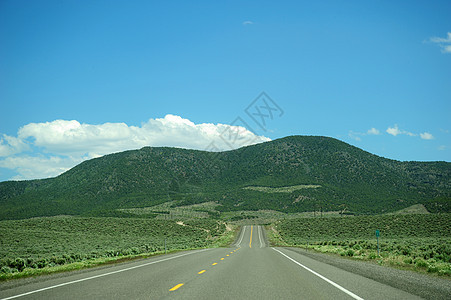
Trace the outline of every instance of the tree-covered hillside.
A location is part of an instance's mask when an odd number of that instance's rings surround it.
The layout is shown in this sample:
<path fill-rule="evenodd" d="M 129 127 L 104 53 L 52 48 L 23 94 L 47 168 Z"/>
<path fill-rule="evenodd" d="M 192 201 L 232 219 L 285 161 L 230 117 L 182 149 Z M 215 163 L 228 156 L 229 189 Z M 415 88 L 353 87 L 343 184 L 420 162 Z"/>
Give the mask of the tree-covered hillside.
<path fill-rule="evenodd" d="M 320 210 L 343 210 L 354 213 L 380 213 L 393 211 L 421 202 L 432 212 L 451 211 L 451 162 L 399 162 L 376 156 L 333 138 L 309 136 L 292 136 L 231 151 L 217 153 L 173 148 L 145 148 L 113 154 L 83 162 L 60 176 L 50 179 L 0 183 L 0 219 L 13 219 L 64 214 L 85 215 L 128 216 L 124 213 L 116 210 L 120 208 L 147 207 L 174 200 L 180 205 L 214 201 L 221 204 L 216 208 L 220 211 L 270 209 L 288 212 Z M 275 192 L 271 188 L 286 187 Z M 301 188 L 289 188 L 293 186 L 301 186 Z"/>

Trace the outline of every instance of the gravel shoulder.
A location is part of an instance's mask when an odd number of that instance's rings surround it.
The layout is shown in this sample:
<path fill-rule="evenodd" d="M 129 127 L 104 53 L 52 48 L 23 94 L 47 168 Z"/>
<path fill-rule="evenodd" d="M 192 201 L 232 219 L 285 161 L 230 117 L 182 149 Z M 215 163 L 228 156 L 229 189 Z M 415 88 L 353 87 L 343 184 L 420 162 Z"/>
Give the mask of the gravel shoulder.
<path fill-rule="evenodd" d="M 316 260 L 339 268 L 391 286 L 426 299 L 450 299 L 451 295 L 451 280 L 446 278 L 442 278 L 430 275 L 422 274 L 411 271 L 398 269 L 382 266 L 369 262 L 352 260 L 332 255 L 315 252 L 304 249 L 291 247 L 284 247 L 284 249 L 290 250 L 301 254 Z"/>

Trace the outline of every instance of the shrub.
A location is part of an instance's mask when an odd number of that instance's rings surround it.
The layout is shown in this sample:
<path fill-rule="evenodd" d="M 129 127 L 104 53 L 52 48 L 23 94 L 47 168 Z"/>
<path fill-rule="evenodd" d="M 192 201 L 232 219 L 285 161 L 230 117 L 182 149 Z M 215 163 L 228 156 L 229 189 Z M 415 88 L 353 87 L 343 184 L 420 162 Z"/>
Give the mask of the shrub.
<path fill-rule="evenodd" d="M 21 258 L 16 258 L 12 263 L 10 266 L 12 268 L 17 269 L 20 273 L 25 267 L 25 260 Z"/>
<path fill-rule="evenodd" d="M 408 258 L 404 258 L 403 261 L 405 264 L 412 264 L 413 260 L 411 257 L 406 257 Z"/>
<path fill-rule="evenodd" d="M 47 260 L 43 258 L 44 259 L 41 259 L 37 261 L 36 262 L 37 267 L 39 268 L 43 268 L 47 266 L 48 264 Z"/>
<path fill-rule="evenodd" d="M 4 273 L 9 274 L 7 273 L 12 273 L 12 269 L 10 267 L 6 266 L 2 266 L 0 270 L 0 273 Z"/>
<path fill-rule="evenodd" d="M 429 266 L 428 262 L 423 259 L 424 258 L 416 258 L 414 261 L 416 267 L 421 268 L 425 268 Z"/>
<path fill-rule="evenodd" d="M 355 250 L 361 250 L 362 248 L 359 244 L 355 244 L 352 248 Z"/>

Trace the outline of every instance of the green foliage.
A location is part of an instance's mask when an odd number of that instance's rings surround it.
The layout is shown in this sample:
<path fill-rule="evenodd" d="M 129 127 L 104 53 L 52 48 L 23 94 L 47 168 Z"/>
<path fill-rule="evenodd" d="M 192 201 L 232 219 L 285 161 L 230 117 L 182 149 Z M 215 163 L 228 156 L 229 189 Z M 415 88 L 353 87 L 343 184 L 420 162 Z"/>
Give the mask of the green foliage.
<path fill-rule="evenodd" d="M 375 238 L 375 230 L 379 229 L 382 238 L 427 237 L 435 237 L 439 238 L 451 232 L 451 214 L 427 214 L 425 215 L 387 215 L 325 218 L 306 218 L 290 219 L 284 220 L 277 224 L 277 229 L 281 231 L 283 239 L 294 243 L 328 238 L 340 240 L 347 239 L 366 239 Z"/>
<path fill-rule="evenodd" d="M 14 220 L 0 221 L 0 268 L 2 273 L 22 272 L 25 268 L 39 269 L 100 258 L 111 257 L 119 257 L 161 251 L 167 250 L 180 249 L 187 249 L 205 247 L 214 245 L 225 233 L 226 229 L 224 224 L 211 219 L 205 219 L 193 220 L 178 224 L 174 221 L 147 219 L 119 218 L 46 217 L 45 217 L 22 220 Z"/>
<path fill-rule="evenodd" d="M 0 220 L 59 215 L 109 216 L 130 217 L 124 210 L 119 214 L 118 209 L 151 207 L 170 201 L 180 206 L 208 202 L 217 202 L 216 210 L 220 212 L 245 210 L 252 211 L 263 209 L 285 212 L 324 211 L 334 211 L 346 209 L 347 213 L 362 214 L 375 214 L 395 211 L 419 203 L 424 204 L 430 212 L 451 212 L 451 164 L 446 162 L 401 162 L 382 158 L 332 138 L 305 136 L 294 136 L 220 153 L 171 148 L 145 148 L 117 153 L 86 161 L 57 177 L 51 179 L 0 183 Z M 150 219 L 155 215 L 142 216 Z"/>
<path fill-rule="evenodd" d="M 301 218 L 278 221 L 273 227 L 278 237 L 272 236 L 275 243 L 311 248 L 323 252 L 330 252 L 359 259 L 380 259 L 384 264 L 399 266 L 409 266 L 417 269 L 442 275 L 451 275 L 451 238 L 449 234 L 451 230 L 451 214 L 425 215 L 391 215 L 325 218 Z M 377 256 L 377 243 L 375 235 L 375 229 L 380 229 L 380 257 Z"/>

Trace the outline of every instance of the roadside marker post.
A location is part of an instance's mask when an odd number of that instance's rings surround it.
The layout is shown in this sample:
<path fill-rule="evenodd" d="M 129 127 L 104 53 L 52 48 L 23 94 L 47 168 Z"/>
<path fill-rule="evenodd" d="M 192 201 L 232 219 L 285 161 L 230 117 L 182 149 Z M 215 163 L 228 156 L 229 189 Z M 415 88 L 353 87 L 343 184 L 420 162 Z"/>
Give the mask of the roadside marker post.
<path fill-rule="evenodd" d="M 378 230 L 376 230 L 375 235 L 376 233 L 377 243 L 377 254 L 379 257 L 380 253 L 379 242 L 380 231 Z"/>

